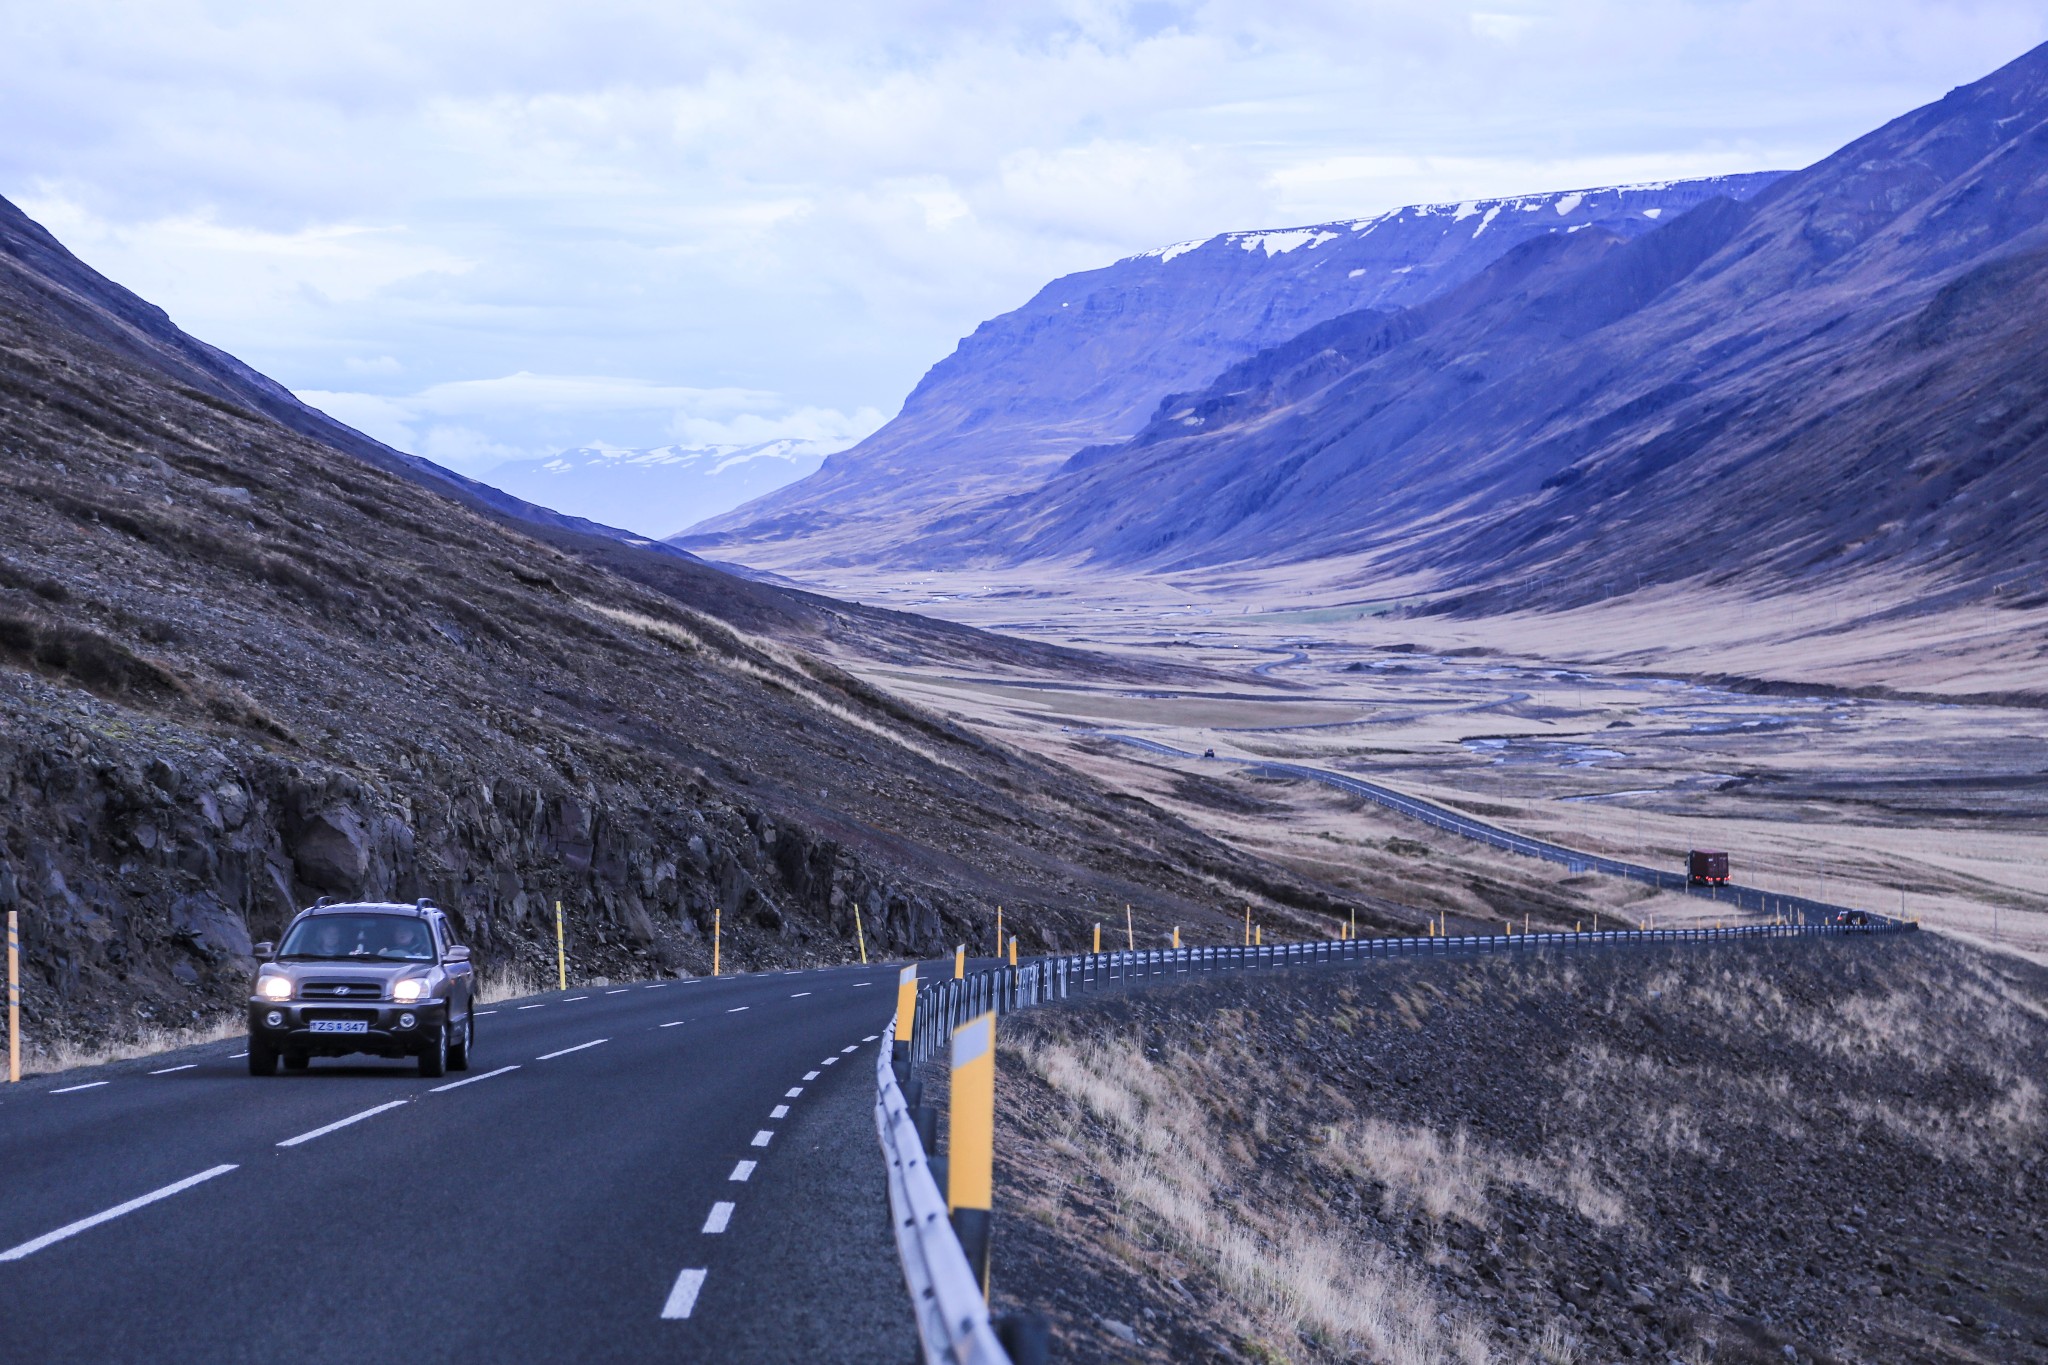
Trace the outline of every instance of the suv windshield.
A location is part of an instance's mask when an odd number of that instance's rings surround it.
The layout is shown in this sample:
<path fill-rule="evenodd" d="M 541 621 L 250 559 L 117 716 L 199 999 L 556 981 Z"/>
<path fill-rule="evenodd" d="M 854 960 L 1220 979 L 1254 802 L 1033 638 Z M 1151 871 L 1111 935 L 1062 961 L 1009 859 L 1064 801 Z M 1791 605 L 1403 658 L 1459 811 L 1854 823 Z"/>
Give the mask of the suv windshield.
<path fill-rule="evenodd" d="M 423 920 L 407 916 L 373 913 L 317 915 L 302 920 L 288 932 L 278 954 L 279 958 L 373 961 L 433 961 L 434 955 L 430 930 Z"/>

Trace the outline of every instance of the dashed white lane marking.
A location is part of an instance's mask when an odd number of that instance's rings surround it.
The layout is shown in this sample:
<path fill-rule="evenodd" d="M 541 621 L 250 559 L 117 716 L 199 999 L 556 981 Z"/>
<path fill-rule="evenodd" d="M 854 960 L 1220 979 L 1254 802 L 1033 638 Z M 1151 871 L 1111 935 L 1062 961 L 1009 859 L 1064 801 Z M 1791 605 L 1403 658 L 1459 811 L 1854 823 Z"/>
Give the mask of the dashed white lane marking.
<path fill-rule="evenodd" d="M 432 1088 L 428 1093 L 440 1093 L 518 1070 L 519 1066 L 515 1064 L 499 1068 L 495 1070 Z"/>
<path fill-rule="evenodd" d="M 869 986 L 873 984 L 872 982 L 861 982 L 859 983 L 854 983 L 854 988 L 857 988 Z"/>
<path fill-rule="evenodd" d="M 814 1070 L 804 1074 L 802 1079 L 806 1081 L 816 1080 L 822 1073 L 818 1071 Z"/>
<path fill-rule="evenodd" d="M 850 1054 L 857 1051 L 858 1045 L 850 1045 L 841 1049 L 841 1055 Z"/>
<path fill-rule="evenodd" d="M 496 1014 L 494 1013 L 500 1012 L 496 1009 L 488 1009 L 490 1010 L 476 1011 L 479 1017 Z"/>
<path fill-rule="evenodd" d="M 648 989 L 655 989 L 667 987 L 673 983 L 667 982 L 657 982 L 648 984 L 643 988 Z"/>
<path fill-rule="evenodd" d="M 544 1001 L 543 1003 L 517 1007 L 520 1011 L 529 1010 L 547 1007 Z"/>
<path fill-rule="evenodd" d="M 785 1118 L 789 1111 L 789 1105 L 779 1105 L 772 1108 L 770 1116 L 772 1120 L 779 1120 Z"/>
<path fill-rule="evenodd" d="M 785 1094 L 785 1098 L 794 1098 L 799 1097 L 802 1093 L 802 1086 L 790 1088 Z"/>
<path fill-rule="evenodd" d="M 742 1012 L 750 1009 L 752 1007 L 744 1006 L 739 1007 L 735 1007 L 727 1011 L 728 1013 L 735 1012 Z"/>
<path fill-rule="evenodd" d="M 151 1071 L 148 1075 L 163 1075 L 194 1068 L 199 1064 L 189 1063 Z"/>
<path fill-rule="evenodd" d="M 619 988 L 619 989 L 606 990 L 605 995 L 611 995 L 626 993 L 626 988 Z"/>
<path fill-rule="evenodd" d="M 586 1000 L 590 998 L 586 994 L 585 996 L 569 997 L 565 997 L 561 1003 L 567 1003 Z"/>
<path fill-rule="evenodd" d="M 820 1066 L 829 1066 L 835 1064 L 839 1059 L 836 1055 L 822 1060 Z"/>
<path fill-rule="evenodd" d="M 46 1093 L 53 1094 L 63 1094 L 76 1092 L 107 1085 L 108 1081 L 97 1081 L 77 1085 L 54 1089 Z"/>
<path fill-rule="evenodd" d="M 732 1201 L 721 1201 L 714 1203 L 701 1230 L 703 1234 L 717 1234 L 725 1231 L 736 1206 Z"/>
<path fill-rule="evenodd" d="M 728 1180 L 735 1182 L 747 1182 L 758 1164 L 751 1160 L 742 1160 L 737 1163 Z"/>
<path fill-rule="evenodd" d="M 679 1026 L 687 1021 L 678 1020 L 661 1024 L 657 1027 L 664 1029 Z"/>
<path fill-rule="evenodd" d="M 379 1105 L 310 1131 L 276 1143 L 277 1147 L 292 1147 L 312 1140 L 381 1113 L 408 1104 L 409 1100 L 396 1100 Z"/>
<path fill-rule="evenodd" d="M 666 1320 L 676 1320 L 687 1319 L 691 1314 L 707 1273 L 706 1269 L 684 1269 L 680 1273 L 668 1296 L 660 1316 Z"/>
<path fill-rule="evenodd" d="M 805 998 L 813 993 L 809 991 L 794 993 L 790 998 Z"/>
<path fill-rule="evenodd" d="M 535 1060 L 549 1060 L 593 1047 L 608 1041 L 608 1039 L 600 1038 L 589 1042 L 542 1055 Z"/>
<path fill-rule="evenodd" d="M 877 1041 L 880 1035 L 868 1035 L 861 1040 L 865 1043 Z"/>
<path fill-rule="evenodd" d="M 246 1058 L 248 1053 L 245 1051 L 229 1055 L 231 1060 L 236 1059 Z"/>
<path fill-rule="evenodd" d="M 0 1253 L 0 1262 L 19 1260 L 54 1243 L 175 1194 L 238 1168 L 233 1164 L 223 1164 L 171 1184 L 18 1245 Z"/>
<path fill-rule="evenodd" d="M 750 1144 L 751 1146 L 765 1148 L 770 1142 L 775 1134 L 770 1130 L 759 1130 L 754 1136 Z"/>

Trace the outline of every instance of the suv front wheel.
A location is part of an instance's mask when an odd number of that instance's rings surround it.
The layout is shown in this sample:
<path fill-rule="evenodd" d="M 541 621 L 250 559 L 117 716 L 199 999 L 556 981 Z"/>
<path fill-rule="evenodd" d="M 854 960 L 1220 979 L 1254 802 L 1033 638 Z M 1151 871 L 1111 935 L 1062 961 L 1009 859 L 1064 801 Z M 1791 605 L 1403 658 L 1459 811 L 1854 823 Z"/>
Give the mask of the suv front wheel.
<path fill-rule="evenodd" d="M 473 1004 L 466 1013 L 464 1024 L 449 1047 L 447 1057 L 448 1070 L 460 1072 L 468 1070 L 470 1053 L 474 1042 L 475 1014 Z"/>
<path fill-rule="evenodd" d="M 436 1021 L 431 1027 L 431 1032 L 423 1044 L 419 1056 L 419 1069 L 422 1076 L 428 1078 L 437 1078 L 443 1076 L 446 1070 L 449 1056 L 448 1035 L 448 1026 L 445 1019 Z"/>

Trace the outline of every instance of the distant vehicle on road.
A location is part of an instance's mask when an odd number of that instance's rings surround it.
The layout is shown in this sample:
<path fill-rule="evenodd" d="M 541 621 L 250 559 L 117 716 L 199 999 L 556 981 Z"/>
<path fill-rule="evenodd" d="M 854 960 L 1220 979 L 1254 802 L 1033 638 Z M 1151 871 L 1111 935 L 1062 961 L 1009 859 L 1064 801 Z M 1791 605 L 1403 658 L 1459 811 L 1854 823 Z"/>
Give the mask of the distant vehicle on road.
<path fill-rule="evenodd" d="M 1833 922 L 1838 925 L 1851 926 L 1868 926 L 1871 922 L 1869 915 L 1865 912 L 1858 910 L 1844 910 L 1838 912 L 1834 917 Z"/>
<path fill-rule="evenodd" d="M 1695 886 L 1718 886 L 1727 885 L 1729 880 L 1728 854 L 1723 851 L 1690 850 L 1688 860 L 1688 884 Z"/>
<path fill-rule="evenodd" d="M 1216 757 L 1215 751 L 1212 747 L 1204 750 L 1202 757 L 1205 759 L 1212 759 Z"/>
<path fill-rule="evenodd" d="M 280 1059 L 288 1070 L 304 1070 L 312 1057 L 363 1053 L 386 1057 L 417 1056 L 421 1075 L 431 1077 L 467 1069 L 474 1037 L 474 976 L 468 948 L 457 943 L 446 915 L 428 900 L 410 904 L 363 903 L 315 906 L 295 916 L 277 947 L 265 942 L 254 947 L 260 963 L 249 998 L 249 1070 L 253 1076 L 272 1076 Z"/>

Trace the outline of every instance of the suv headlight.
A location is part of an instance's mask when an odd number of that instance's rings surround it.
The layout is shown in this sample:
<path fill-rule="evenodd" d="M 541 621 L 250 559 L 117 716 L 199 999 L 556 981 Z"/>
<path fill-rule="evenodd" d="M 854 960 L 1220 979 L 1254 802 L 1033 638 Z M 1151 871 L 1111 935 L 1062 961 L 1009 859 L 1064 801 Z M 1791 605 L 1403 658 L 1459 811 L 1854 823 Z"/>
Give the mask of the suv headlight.
<path fill-rule="evenodd" d="M 259 978 L 255 991 L 261 999 L 276 1001 L 290 1000 L 292 993 L 292 984 L 290 978 L 280 975 L 267 975 Z"/>
<path fill-rule="evenodd" d="M 392 998 L 398 1002 L 415 1002 L 425 998 L 428 992 L 428 981 L 423 978 L 409 978 L 396 981 L 392 988 Z"/>

